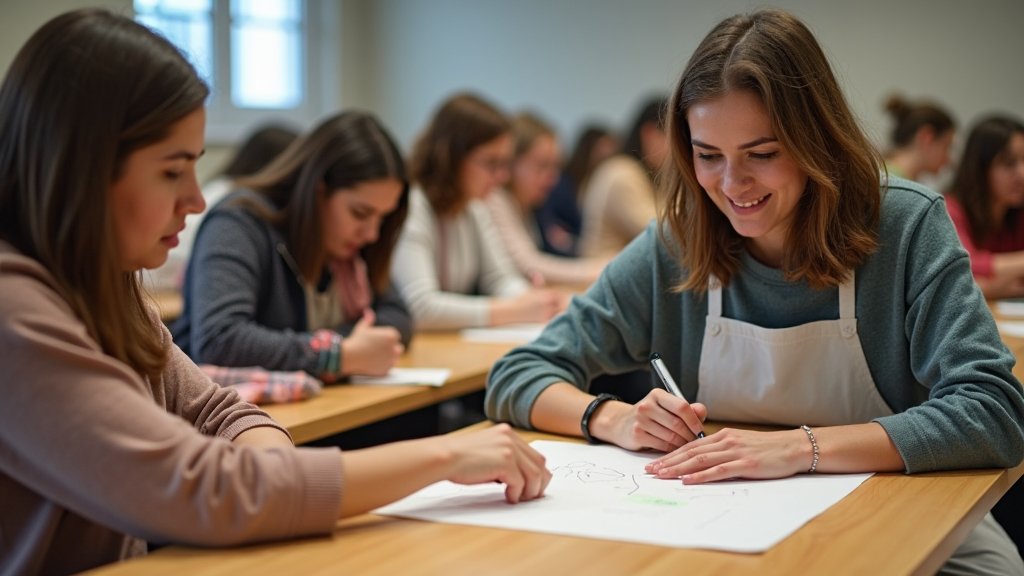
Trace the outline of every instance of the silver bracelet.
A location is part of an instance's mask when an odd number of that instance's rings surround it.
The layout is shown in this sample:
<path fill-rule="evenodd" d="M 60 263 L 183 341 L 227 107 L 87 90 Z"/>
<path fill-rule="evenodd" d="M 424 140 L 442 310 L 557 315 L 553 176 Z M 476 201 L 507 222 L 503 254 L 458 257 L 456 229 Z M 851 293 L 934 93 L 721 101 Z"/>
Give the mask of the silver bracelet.
<path fill-rule="evenodd" d="M 801 429 L 805 432 L 812 446 L 812 462 L 810 468 L 806 471 L 809 473 L 814 473 L 818 465 L 820 456 L 819 448 L 812 430 L 808 425 L 801 425 Z"/>

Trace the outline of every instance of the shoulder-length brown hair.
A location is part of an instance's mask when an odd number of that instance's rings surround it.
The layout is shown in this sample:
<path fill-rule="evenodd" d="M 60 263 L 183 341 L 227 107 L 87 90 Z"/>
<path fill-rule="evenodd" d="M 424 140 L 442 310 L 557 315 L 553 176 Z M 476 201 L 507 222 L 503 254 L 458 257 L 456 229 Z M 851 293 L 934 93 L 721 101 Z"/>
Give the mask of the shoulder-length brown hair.
<path fill-rule="evenodd" d="M 995 219 L 992 208 L 993 202 L 989 176 L 991 167 L 1007 150 L 1007 146 L 1015 134 L 1024 134 L 1024 122 L 1007 116 L 990 116 L 977 122 L 969 133 L 962 155 L 948 193 L 959 201 L 968 219 L 971 239 L 977 244 L 981 244 L 1004 227 L 1016 222 L 1020 208 L 1009 209 L 1003 222 Z"/>
<path fill-rule="evenodd" d="M 168 351 L 148 312 L 136 273 L 122 270 L 112 224 L 110 193 L 113 183 L 117 181 L 130 154 L 165 138 L 176 123 L 202 106 L 209 89 L 172 44 L 131 19 L 100 10 L 86 9 L 62 14 L 42 26 L 19 51 L 0 88 L 0 236 L 43 265 L 54 277 L 58 290 L 105 353 L 133 367 L 140 374 L 156 380 L 166 363 Z"/>
<path fill-rule="evenodd" d="M 711 273 L 727 284 L 737 269 L 744 240 L 709 198 L 696 179 L 687 114 L 692 106 L 735 90 L 748 90 L 758 95 L 767 108 L 775 135 L 808 176 L 808 184 L 798 205 L 786 245 L 782 266 L 788 280 L 803 280 L 816 289 L 837 285 L 877 248 L 881 198 L 879 186 L 881 159 L 861 130 L 847 104 L 822 49 L 806 26 L 792 15 L 778 10 L 764 10 L 731 17 L 718 24 L 702 41 L 683 72 L 671 98 L 668 128 L 671 156 L 665 168 L 663 183 L 668 203 L 661 216 L 680 248 L 679 257 L 690 273 L 677 288 L 683 290 L 705 291 Z"/>
<path fill-rule="evenodd" d="M 308 134 L 295 141 L 261 171 L 237 181 L 238 186 L 252 189 L 266 197 L 275 208 L 269 211 L 254 203 L 245 203 L 253 212 L 277 226 L 282 232 L 303 278 L 313 283 L 321 276 L 327 257 L 323 244 L 321 188 L 325 194 L 323 199 L 364 182 L 386 179 L 396 179 L 402 183 L 402 191 L 397 208 L 382 219 L 378 240 L 362 249 L 371 284 L 378 295 L 388 288 L 390 280 L 390 261 L 408 210 L 408 180 L 402 156 L 393 139 L 373 115 L 359 111 L 348 111 L 326 119 Z"/>
<path fill-rule="evenodd" d="M 446 100 L 434 115 L 426 130 L 419 138 L 414 146 L 410 159 L 410 169 L 413 181 L 420 186 L 437 214 L 450 214 L 458 212 L 466 204 L 466 199 L 460 187 L 459 178 L 461 168 L 466 159 L 475 148 L 510 133 L 511 125 L 507 117 L 495 106 L 477 95 L 469 93 L 459 93 Z"/>

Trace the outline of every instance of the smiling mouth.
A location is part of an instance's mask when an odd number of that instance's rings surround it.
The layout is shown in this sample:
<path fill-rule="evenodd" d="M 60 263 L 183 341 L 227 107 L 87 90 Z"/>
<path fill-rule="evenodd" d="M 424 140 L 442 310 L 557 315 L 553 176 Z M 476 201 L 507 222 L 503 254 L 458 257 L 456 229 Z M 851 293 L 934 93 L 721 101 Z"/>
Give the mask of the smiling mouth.
<path fill-rule="evenodd" d="M 772 194 L 766 194 L 766 195 L 751 201 L 743 203 L 735 201 L 736 200 L 729 199 L 730 203 L 738 207 L 743 208 L 748 208 L 753 207 L 758 205 L 768 198 Z"/>

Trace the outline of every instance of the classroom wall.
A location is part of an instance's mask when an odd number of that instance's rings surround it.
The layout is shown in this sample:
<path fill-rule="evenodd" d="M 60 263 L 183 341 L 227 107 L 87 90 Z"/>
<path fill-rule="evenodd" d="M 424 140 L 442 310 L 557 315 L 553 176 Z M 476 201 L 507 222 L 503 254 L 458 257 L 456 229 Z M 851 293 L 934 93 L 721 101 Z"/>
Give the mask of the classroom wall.
<path fill-rule="evenodd" d="M 715 22 L 730 14 L 761 5 L 748 0 L 720 0 L 714 3 L 685 0 L 334 0 L 326 25 L 339 31 L 338 82 L 324 89 L 333 105 L 325 114 L 341 107 L 361 107 L 377 112 L 407 150 L 440 100 L 455 90 L 472 89 L 483 93 L 510 111 L 530 107 L 546 115 L 569 140 L 587 120 L 598 120 L 624 129 L 640 101 L 650 94 L 669 90 L 693 49 Z M 855 3 L 832 0 L 776 0 L 775 5 L 791 10 L 807 22 L 824 45 L 847 92 L 851 104 L 876 142 L 884 143 L 889 123 L 881 108 L 885 96 L 897 88 L 912 97 L 933 96 L 951 109 L 963 126 L 989 110 L 1002 110 L 1024 117 L 1024 74 L 1019 73 L 1019 55 L 1024 53 L 1024 37 L 1018 29 L 1024 20 L 1024 3 L 1019 0 L 982 0 L 976 4 L 953 0 L 864 0 Z M 0 72 L 4 70 L 29 35 L 51 16 L 72 8 L 96 5 L 129 12 L 132 0 L 0 0 Z M 201 176 L 219 167 L 230 148 L 212 144 L 200 166 Z"/>
<path fill-rule="evenodd" d="M 360 51 L 369 70 L 363 80 L 372 83 L 365 100 L 351 100 L 348 104 L 374 106 L 404 144 L 409 145 L 439 101 L 454 90 L 472 87 L 511 110 L 527 107 L 539 109 L 571 139 L 587 118 L 599 119 L 624 128 L 641 100 L 649 93 L 669 90 L 700 39 L 723 17 L 764 5 L 748 0 L 629 0 L 343 0 L 365 4 L 365 44 Z M 831 0 L 777 0 L 772 4 L 794 12 L 811 26 L 828 53 L 855 110 L 876 142 L 884 142 L 889 123 L 881 108 L 886 95 L 897 88 L 912 97 L 933 96 L 950 108 L 963 125 L 989 110 L 1005 110 L 1024 117 L 1024 74 L 1020 74 L 1020 56 L 1024 51 L 1024 2 L 1017 0 L 982 0 L 974 4 L 957 0 L 863 0 L 854 3 Z"/>

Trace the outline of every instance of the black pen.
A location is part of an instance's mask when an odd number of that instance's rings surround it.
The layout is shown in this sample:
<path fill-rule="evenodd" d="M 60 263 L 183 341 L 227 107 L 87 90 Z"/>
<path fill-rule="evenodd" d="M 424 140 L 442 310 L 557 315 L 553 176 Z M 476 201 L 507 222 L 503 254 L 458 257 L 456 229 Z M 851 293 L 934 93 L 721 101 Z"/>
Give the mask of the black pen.
<path fill-rule="evenodd" d="M 652 353 L 650 357 L 650 361 L 655 372 L 665 387 L 670 393 L 679 398 L 685 400 L 683 395 L 677 384 L 667 369 L 658 353 Z M 697 432 L 697 438 L 703 438 L 706 436 L 702 430 Z"/>

